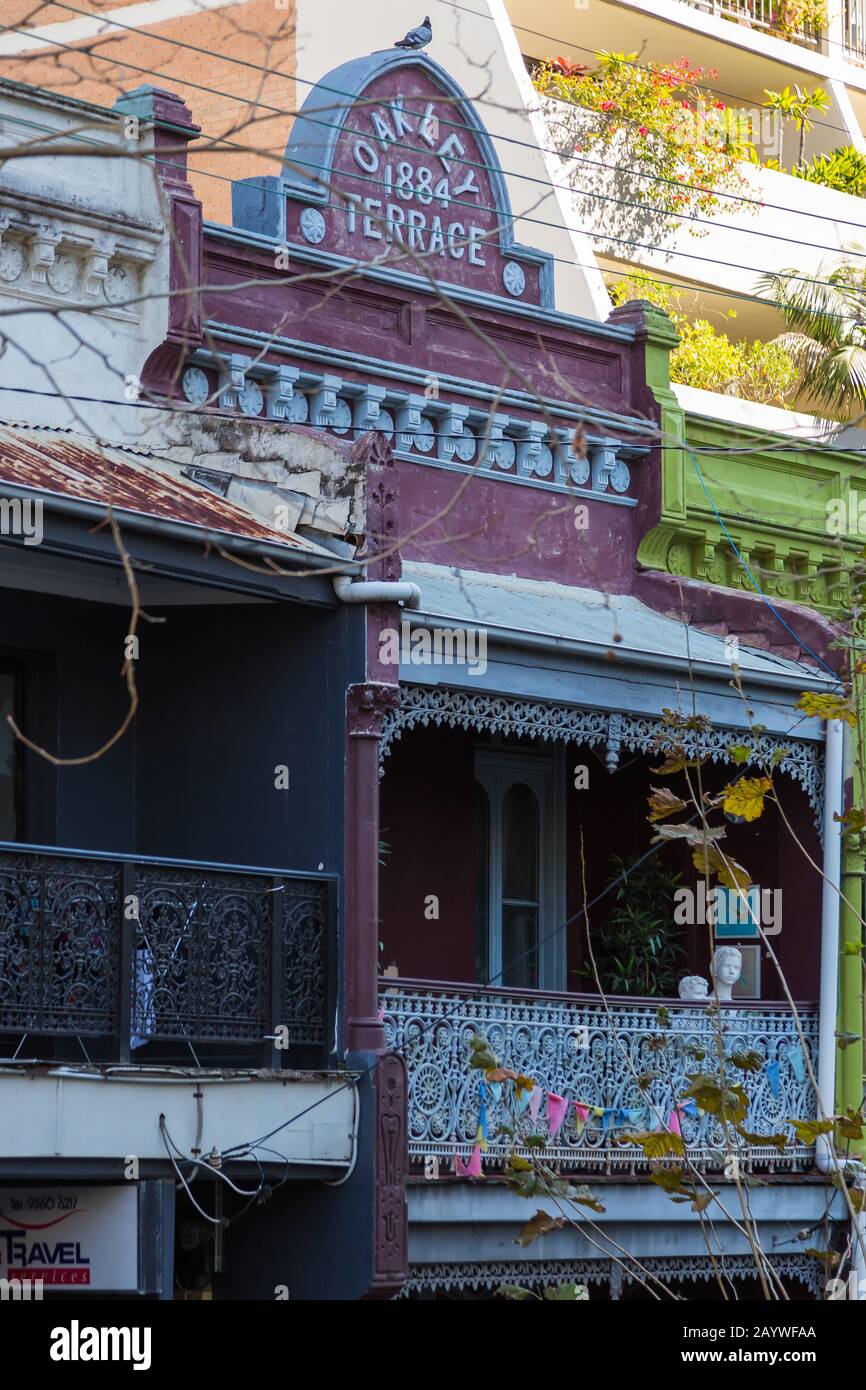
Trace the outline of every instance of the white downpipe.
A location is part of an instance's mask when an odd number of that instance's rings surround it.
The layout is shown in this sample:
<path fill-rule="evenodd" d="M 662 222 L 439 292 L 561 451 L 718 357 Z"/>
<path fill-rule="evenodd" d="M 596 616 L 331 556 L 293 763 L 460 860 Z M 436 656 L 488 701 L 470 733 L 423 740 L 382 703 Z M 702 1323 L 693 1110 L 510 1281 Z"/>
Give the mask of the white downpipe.
<path fill-rule="evenodd" d="M 838 1003 L 842 826 L 833 817 L 843 815 L 844 775 L 844 727 L 840 720 L 827 721 L 825 741 L 825 795 L 823 815 L 823 869 L 821 923 L 820 977 L 818 1052 L 818 1087 L 822 1110 L 827 1117 L 835 1114 L 836 1038 Z M 816 1164 L 822 1173 L 832 1168 L 833 1138 L 831 1134 L 818 1136 L 816 1147 Z"/>
<path fill-rule="evenodd" d="M 385 603 L 402 603 L 413 609 L 419 608 L 421 603 L 421 589 L 417 584 L 409 582 L 362 581 L 352 580 L 350 576 L 338 575 L 333 578 L 333 588 L 340 601 L 350 604 Z"/>

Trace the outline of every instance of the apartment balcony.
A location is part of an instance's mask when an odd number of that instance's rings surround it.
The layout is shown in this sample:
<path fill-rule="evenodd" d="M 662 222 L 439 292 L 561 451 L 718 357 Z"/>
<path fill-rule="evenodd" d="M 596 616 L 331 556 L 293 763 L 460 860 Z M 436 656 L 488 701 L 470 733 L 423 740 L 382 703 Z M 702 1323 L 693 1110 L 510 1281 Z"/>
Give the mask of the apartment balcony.
<path fill-rule="evenodd" d="M 333 1032 L 332 975 L 336 881 L 331 877 L 161 859 L 38 848 L 0 843 L 0 1053 L 6 1060 L 34 1059 L 80 1063 L 275 1068 L 285 1065 L 323 1066 Z"/>
<path fill-rule="evenodd" d="M 601 270 L 617 277 L 637 268 L 670 284 L 678 296 L 676 307 L 693 317 L 705 317 L 718 326 L 726 308 L 736 310 L 736 326 L 731 336 L 769 340 L 784 330 L 777 307 L 757 294 L 760 274 L 795 268 L 802 274 L 819 276 L 846 254 L 857 261 L 857 230 L 863 223 L 863 199 L 762 165 L 739 164 L 737 192 L 722 192 L 711 215 L 704 213 L 669 219 L 653 205 L 653 182 L 636 160 L 627 135 L 606 150 L 591 148 L 575 157 L 573 152 L 594 119 L 585 109 L 554 98 L 539 98 L 550 151 L 551 176 L 559 189 L 568 224 L 589 236 Z M 786 146 L 786 162 L 790 164 L 796 154 Z M 837 144 L 847 139 L 840 131 Z"/>
<path fill-rule="evenodd" d="M 420 1167 L 431 1156 L 450 1167 L 455 1157 L 466 1159 L 474 1147 L 479 1124 L 481 1072 L 469 1068 L 469 1041 L 482 1032 L 502 1065 L 532 1077 L 541 1088 L 591 1108 L 585 1127 L 579 1133 L 572 1108 L 557 1135 L 544 1150 L 545 1159 L 567 1171 L 624 1175 L 647 1170 L 642 1149 L 619 1142 L 623 1128 L 657 1128 L 659 1115 L 666 1123 L 688 1086 L 688 1073 L 718 1072 L 717 1017 L 711 1006 L 670 1001 L 565 995 L 386 979 L 381 992 L 388 1049 L 403 1054 L 409 1071 L 409 1146 L 411 1162 Z M 728 1077 L 743 1085 L 751 1101 L 746 1126 L 751 1133 L 788 1136 L 781 1154 L 773 1145 L 749 1144 L 747 1166 L 786 1173 L 812 1167 L 814 1151 L 798 1142 L 789 1120 L 816 1118 L 815 1095 L 804 1060 L 803 1041 L 814 1069 L 817 1064 L 817 1009 L 810 1005 L 797 1006 L 801 1037 L 789 1006 L 765 1001 L 722 1006 L 720 1021 Z M 677 1111 L 691 1161 L 707 1169 L 722 1167 L 729 1145 L 717 1120 L 704 1112 Z M 501 1123 L 514 1125 L 504 1088 L 500 1099 L 487 1097 L 489 1148 L 483 1157 L 486 1170 L 503 1166 L 513 1142 L 498 1131 Z M 735 1070 L 727 1059 L 746 1052 L 759 1054 L 758 1070 Z M 546 1137 L 547 1125 L 543 1107 L 533 1128 Z M 668 1021 L 660 1021 L 659 1004 L 668 1011 Z"/>
<path fill-rule="evenodd" d="M 744 27 L 770 33 L 796 43 L 815 49 L 820 47 L 821 31 L 807 22 L 782 27 L 779 20 L 780 0 L 680 0 L 690 7 L 721 18 L 735 21 Z"/>

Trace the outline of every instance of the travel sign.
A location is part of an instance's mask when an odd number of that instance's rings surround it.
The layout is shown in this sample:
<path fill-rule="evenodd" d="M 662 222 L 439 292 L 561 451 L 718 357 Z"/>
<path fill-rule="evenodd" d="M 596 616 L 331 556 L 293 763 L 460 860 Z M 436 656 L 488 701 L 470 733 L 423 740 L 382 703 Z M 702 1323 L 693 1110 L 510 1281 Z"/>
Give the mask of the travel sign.
<path fill-rule="evenodd" d="M 491 141 L 470 102 L 442 69 L 425 56 L 387 52 L 334 69 L 309 95 L 297 119 L 287 146 L 282 180 L 248 180 L 235 187 L 235 223 L 283 236 L 289 245 L 312 247 L 361 264 L 380 263 L 401 272 L 532 305 L 550 304 L 550 258 L 543 252 L 514 244 L 512 213 L 503 175 Z M 277 184 L 283 201 L 278 219 L 272 206 Z"/>

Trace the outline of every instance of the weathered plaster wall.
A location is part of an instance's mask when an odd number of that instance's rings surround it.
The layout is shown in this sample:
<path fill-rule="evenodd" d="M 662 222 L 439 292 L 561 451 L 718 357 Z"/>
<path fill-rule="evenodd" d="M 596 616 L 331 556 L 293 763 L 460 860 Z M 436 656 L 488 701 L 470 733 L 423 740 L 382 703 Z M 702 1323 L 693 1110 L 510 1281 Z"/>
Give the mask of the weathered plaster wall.
<path fill-rule="evenodd" d="M 74 428 L 110 440 L 139 438 L 145 413 L 133 406 L 126 386 L 136 379 L 148 355 L 165 337 L 168 318 L 169 241 L 165 235 L 166 206 L 152 165 L 144 156 L 153 139 L 144 133 L 138 148 L 127 142 L 119 114 L 0 81 L 0 155 L 46 137 L 65 152 L 6 159 L 0 172 L 0 306 L 4 347 L 0 360 L 0 418 Z"/>

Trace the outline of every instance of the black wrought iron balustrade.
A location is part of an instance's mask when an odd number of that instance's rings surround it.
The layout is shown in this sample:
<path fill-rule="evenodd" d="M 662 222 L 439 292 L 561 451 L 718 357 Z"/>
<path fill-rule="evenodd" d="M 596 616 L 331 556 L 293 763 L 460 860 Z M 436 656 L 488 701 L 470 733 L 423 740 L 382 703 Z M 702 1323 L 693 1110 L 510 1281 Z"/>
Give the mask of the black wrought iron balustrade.
<path fill-rule="evenodd" d="M 52 1040 L 70 1039 L 64 1056 L 109 1060 L 248 1063 L 276 1065 L 299 1056 L 311 1064 L 322 1062 L 332 1029 L 332 978 L 336 884 L 332 876 L 282 873 L 191 862 L 49 850 L 0 844 L 0 1033 L 4 1055 L 60 1055 Z"/>

